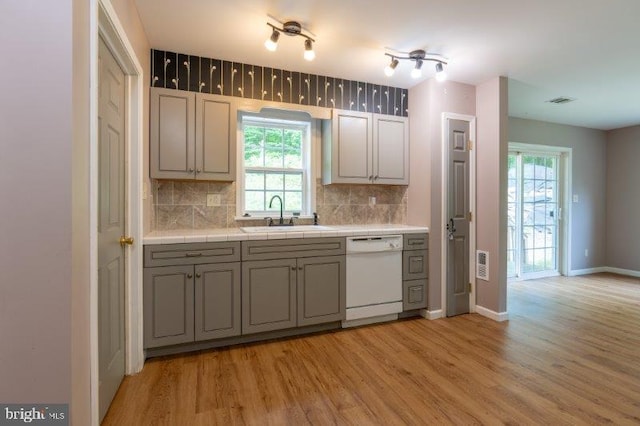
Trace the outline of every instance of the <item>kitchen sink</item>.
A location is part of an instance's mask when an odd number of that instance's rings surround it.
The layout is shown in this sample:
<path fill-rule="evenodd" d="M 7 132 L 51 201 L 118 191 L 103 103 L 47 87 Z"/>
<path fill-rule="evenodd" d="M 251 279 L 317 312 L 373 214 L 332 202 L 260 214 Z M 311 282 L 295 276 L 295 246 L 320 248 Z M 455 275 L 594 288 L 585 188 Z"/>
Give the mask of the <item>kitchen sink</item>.
<path fill-rule="evenodd" d="M 275 226 L 262 226 L 242 227 L 240 228 L 243 232 L 248 233 L 264 233 L 287 232 L 299 232 L 322 231 L 328 231 L 334 229 L 328 226 L 316 225 L 305 225 L 283 226 L 273 225 Z"/>

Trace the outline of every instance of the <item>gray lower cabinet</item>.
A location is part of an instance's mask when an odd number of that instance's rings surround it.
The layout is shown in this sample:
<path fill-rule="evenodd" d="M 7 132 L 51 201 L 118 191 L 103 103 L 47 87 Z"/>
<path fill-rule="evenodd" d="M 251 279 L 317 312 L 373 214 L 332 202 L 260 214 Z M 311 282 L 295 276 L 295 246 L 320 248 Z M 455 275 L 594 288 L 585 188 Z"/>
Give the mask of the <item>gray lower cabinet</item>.
<path fill-rule="evenodd" d="M 241 283 L 240 274 L 241 270 L 239 262 L 230 263 L 195 265 L 195 292 L 194 296 L 195 306 L 195 341 L 237 336 L 241 334 Z"/>
<path fill-rule="evenodd" d="M 408 311 L 418 309 L 423 309 L 427 307 L 428 282 L 428 234 L 404 234 L 404 240 L 403 263 L 402 267 L 403 281 L 403 310 Z"/>
<path fill-rule="evenodd" d="M 345 238 L 306 238 L 302 240 L 268 240 L 242 242 L 242 333 L 246 334 L 319 324 L 344 320 L 346 309 L 346 277 Z"/>
<path fill-rule="evenodd" d="M 242 333 L 246 334 L 296 327 L 296 275 L 297 267 L 296 260 L 282 259 L 284 260 L 250 261 L 242 263 Z"/>
<path fill-rule="evenodd" d="M 145 268 L 143 289 L 144 329 L 144 348 L 149 348 L 190 342 L 194 340 L 194 285 L 193 266 L 168 266 L 164 267 Z"/>
<path fill-rule="evenodd" d="M 341 320 L 345 319 L 346 281 L 346 261 L 344 256 L 328 256 L 324 257 L 302 258 L 297 260 L 298 273 L 297 277 L 298 303 L 297 310 L 298 326 L 303 326 Z"/>
<path fill-rule="evenodd" d="M 220 243 L 202 243 L 150 245 L 144 247 L 144 260 L 145 264 L 143 288 L 144 330 L 144 348 L 152 348 L 241 335 L 241 293 L 240 242 L 222 242 Z"/>

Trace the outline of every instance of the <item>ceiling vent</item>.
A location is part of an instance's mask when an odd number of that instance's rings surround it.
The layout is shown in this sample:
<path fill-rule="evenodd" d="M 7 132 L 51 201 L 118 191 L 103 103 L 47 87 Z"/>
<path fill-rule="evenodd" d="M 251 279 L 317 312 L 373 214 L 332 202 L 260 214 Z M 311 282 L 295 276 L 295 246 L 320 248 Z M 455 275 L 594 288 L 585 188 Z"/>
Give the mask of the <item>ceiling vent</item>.
<path fill-rule="evenodd" d="M 556 97 L 545 102 L 547 102 L 555 104 L 564 104 L 575 101 L 575 99 L 566 97 Z"/>

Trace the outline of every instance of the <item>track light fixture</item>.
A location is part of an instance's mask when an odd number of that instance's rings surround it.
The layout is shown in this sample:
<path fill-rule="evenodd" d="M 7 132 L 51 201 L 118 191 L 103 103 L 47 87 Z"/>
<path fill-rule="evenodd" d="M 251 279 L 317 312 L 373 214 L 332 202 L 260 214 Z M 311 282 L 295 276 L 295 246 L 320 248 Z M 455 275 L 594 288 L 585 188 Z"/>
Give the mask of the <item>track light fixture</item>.
<path fill-rule="evenodd" d="M 415 65 L 411 72 L 411 76 L 414 78 L 420 78 L 422 75 L 422 66 L 424 61 L 429 61 L 436 62 L 435 68 L 436 70 L 436 80 L 440 82 L 446 80 L 446 74 L 444 71 L 444 67 L 447 63 L 446 59 L 436 54 L 431 54 L 427 53 L 423 50 L 419 49 L 410 52 L 404 55 L 397 55 L 388 53 L 384 53 L 391 58 L 390 64 L 385 67 L 384 71 L 387 76 L 392 76 L 398 64 L 399 60 L 410 60 L 415 62 Z"/>
<path fill-rule="evenodd" d="M 277 45 L 280 33 L 290 36 L 300 36 L 305 38 L 304 45 L 305 48 L 304 53 L 304 59 L 311 62 L 315 57 L 315 53 L 313 49 L 313 43 L 315 40 L 307 35 L 302 33 L 302 27 L 297 21 L 288 21 L 283 24 L 281 28 L 277 27 L 270 23 L 266 24 L 272 28 L 271 36 L 265 42 L 265 46 L 268 50 L 273 51 L 277 50 Z"/>

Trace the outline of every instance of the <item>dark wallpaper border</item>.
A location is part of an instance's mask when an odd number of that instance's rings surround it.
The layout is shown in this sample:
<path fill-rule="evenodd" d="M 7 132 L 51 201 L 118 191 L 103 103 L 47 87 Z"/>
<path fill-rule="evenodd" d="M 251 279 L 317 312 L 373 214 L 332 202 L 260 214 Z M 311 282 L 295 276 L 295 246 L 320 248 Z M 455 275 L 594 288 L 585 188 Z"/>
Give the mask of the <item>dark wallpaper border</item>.
<path fill-rule="evenodd" d="M 151 54 L 151 86 L 222 95 L 306 105 L 399 116 L 408 116 L 408 90 L 394 87 L 330 77 L 277 69 L 152 49 Z"/>

